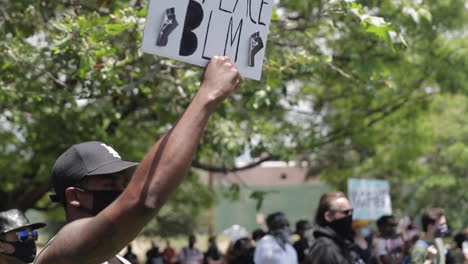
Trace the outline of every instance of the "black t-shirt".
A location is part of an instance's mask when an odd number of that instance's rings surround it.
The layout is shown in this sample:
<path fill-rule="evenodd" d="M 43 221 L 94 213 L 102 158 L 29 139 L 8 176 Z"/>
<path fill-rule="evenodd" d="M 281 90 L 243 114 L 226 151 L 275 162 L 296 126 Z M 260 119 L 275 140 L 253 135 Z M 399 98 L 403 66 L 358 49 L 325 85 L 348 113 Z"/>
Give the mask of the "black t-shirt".
<path fill-rule="evenodd" d="M 303 238 L 299 239 L 301 240 L 296 241 L 293 245 L 297 253 L 298 261 L 300 264 L 305 258 L 305 252 L 308 248 L 309 247 L 307 239 Z"/>

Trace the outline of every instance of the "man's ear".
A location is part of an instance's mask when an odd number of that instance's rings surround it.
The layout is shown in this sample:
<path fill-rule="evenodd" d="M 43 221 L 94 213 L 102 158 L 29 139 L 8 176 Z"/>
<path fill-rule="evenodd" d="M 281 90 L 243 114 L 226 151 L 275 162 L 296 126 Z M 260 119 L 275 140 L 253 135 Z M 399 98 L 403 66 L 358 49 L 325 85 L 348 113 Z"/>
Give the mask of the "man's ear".
<path fill-rule="evenodd" d="M 330 211 L 326 211 L 324 215 L 324 219 L 328 222 L 332 222 L 334 219 L 333 215 Z"/>
<path fill-rule="evenodd" d="M 70 187 L 65 190 L 66 203 L 68 205 L 76 207 L 80 207 L 80 203 L 78 198 L 78 194 L 76 194 L 80 191 L 73 187 Z"/>

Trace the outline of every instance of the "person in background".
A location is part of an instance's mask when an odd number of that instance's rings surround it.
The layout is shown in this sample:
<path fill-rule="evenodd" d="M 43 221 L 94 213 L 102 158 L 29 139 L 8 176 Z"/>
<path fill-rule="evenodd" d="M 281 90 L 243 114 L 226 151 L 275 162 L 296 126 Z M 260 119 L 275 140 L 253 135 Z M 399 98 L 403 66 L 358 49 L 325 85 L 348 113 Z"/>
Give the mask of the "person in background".
<path fill-rule="evenodd" d="M 403 238 L 406 242 L 407 244 L 408 252 L 411 252 L 413 248 L 415 243 L 419 240 L 420 235 L 420 231 L 418 227 L 414 224 L 414 218 L 411 216 L 406 216 L 401 218 L 398 222 L 397 231 L 397 233 L 401 234 Z M 408 256 L 403 263 L 403 264 L 407 264 L 410 260 Z"/>
<path fill-rule="evenodd" d="M 203 256 L 202 252 L 195 247 L 196 242 L 196 238 L 195 235 L 190 235 L 188 241 L 188 247 L 184 247 L 181 251 L 179 256 L 179 260 L 181 264 L 202 264 L 203 262 Z"/>
<path fill-rule="evenodd" d="M 414 224 L 414 217 L 410 216 L 406 216 L 408 217 L 403 218 L 404 220 L 402 225 L 404 226 L 404 224 L 407 220 L 408 224 L 407 223 L 406 228 L 407 240 L 410 241 L 413 246 L 415 242 L 419 240 L 420 235 L 420 231 L 418 227 Z"/>
<path fill-rule="evenodd" d="M 213 236 L 209 238 L 208 243 L 208 249 L 204 254 L 204 264 L 220 264 L 222 260 L 222 255 L 218 248 L 216 237 Z"/>
<path fill-rule="evenodd" d="M 153 242 L 151 242 L 151 247 L 146 253 L 146 264 L 163 264 L 164 262 L 164 255 L 159 251 L 159 247 Z"/>
<path fill-rule="evenodd" d="M 462 251 L 464 255 L 465 261 L 467 264 L 468 262 L 468 228 L 465 228 L 464 233 L 465 239 L 462 244 Z"/>
<path fill-rule="evenodd" d="M 36 246 L 35 242 L 38 238 L 38 234 L 35 230 L 47 226 L 43 223 L 31 223 L 21 211 L 17 209 L 12 209 L 6 211 L 0 212 L 0 264 L 21 264 L 30 263 L 34 261 L 36 254 Z"/>
<path fill-rule="evenodd" d="M 232 245 L 228 251 L 227 255 L 226 256 L 226 263 L 229 264 L 254 264 L 254 257 L 255 247 L 254 247 L 251 239 L 247 237 L 243 237 L 236 240 Z"/>
<path fill-rule="evenodd" d="M 349 201 L 342 192 L 327 192 L 321 198 L 316 213 L 316 221 L 317 227 L 314 232 L 315 239 L 310 248 L 305 263 L 308 264 L 365 264 L 359 256 L 353 249 L 354 245 L 352 241 L 352 225 L 353 209 Z"/>
<path fill-rule="evenodd" d="M 299 236 L 299 240 L 296 241 L 293 245 L 293 246 L 296 251 L 299 263 L 303 263 L 305 259 L 306 251 L 309 247 L 309 242 L 307 237 L 306 236 L 306 232 L 312 228 L 312 224 L 307 220 L 300 220 L 296 222 L 296 231 L 295 233 Z"/>
<path fill-rule="evenodd" d="M 252 233 L 252 239 L 256 242 L 257 242 L 264 237 L 267 233 L 261 229 L 255 229 Z"/>
<path fill-rule="evenodd" d="M 266 222 L 269 230 L 268 235 L 265 236 L 257 243 L 254 256 L 254 262 L 257 264 L 296 264 L 298 263 L 296 250 L 292 247 L 290 238 L 291 232 L 289 222 L 283 212 L 278 212 L 271 214 L 267 217 Z"/>
<path fill-rule="evenodd" d="M 165 264 L 173 264 L 177 262 L 177 255 L 174 249 L 171 247 L 170 242 L 169 240 L 166 240 L 166 247 L 163 251 L 164 261 Z"/>
<path fill-rule="evenodd" d="M 468 263 L 468 254 L 464 254 L 463 249 L 463 243 L 467 243 L 467 239 L 468 239 L 464 233 L 461 232 L 456 235 L 455 235 L 453 239 L 454 245 L 451 250 L 452 262 L 454 264 L 463 264 Z"/>
<path fill-rule="evenodd" d="M 134 264 L 138 264 L 138 257 L 133 253 L 131 244 L 130 243 L 127 247 L 127 251 L 124 255 L 123 257 L 131 263 Z"/>
<path fill-rule="evenodd" d="M 450 232 L 447 222 L 444 209 L 440 208 L 431 208 L 424 211 L 422 218 L 422 228 L 425 233 L 420 240 L 418 240 L 411 251 L 410 260 L 410 264 L 446 264 L 446 255 L 448 251 L 445 247 L 442 238 L 448 236 Z"/>
<path fill-rule="evenodd" d="M 376 255 L 378 259 L 379 263 L 386 264 L 402 263 L 406 263 L 409 253 L 409 243 L 405 241 L 402 235 L 396 232 L 396 228 L 398 224 L 397 219 L 392 215 L 384 215 L 377 220 L 377 226 L 380 234 L 376 242 Z"/>
<path fill-rule="evenodd" d="M 353 220 L 352 224 L 352 228 L 354 243 L 355 245 L 354 250 L 360 257 L 365 263 L 369 263 L 369 261 L 372 255 L 372 231 L 369 226 L 370 222 L 366 220 L 361 220 Z"/>

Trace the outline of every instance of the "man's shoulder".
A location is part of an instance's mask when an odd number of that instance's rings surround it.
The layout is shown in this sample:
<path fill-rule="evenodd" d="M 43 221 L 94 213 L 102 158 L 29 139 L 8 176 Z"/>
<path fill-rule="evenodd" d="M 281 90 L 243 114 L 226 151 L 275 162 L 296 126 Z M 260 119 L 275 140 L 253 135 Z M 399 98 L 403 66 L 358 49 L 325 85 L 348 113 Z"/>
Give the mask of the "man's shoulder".
<path fill-rule="evenodd" d="M 318 237 L 313 241 L 312 246 L 321 247 L 330 246 L 334 247 L 338 247 L 338 245 L 332 238 L 325 236 L 321 236 L 319 237 Z"/>
<path fill-rule="evenodd" d="M 427 251 L 427 248 L 430 246 L 429 243 L 423 240 L 418 240 L 414 245 L 411 251 L 411 255 L 425 255 Z"/>
<path fill-rule="evenodd" d="M 431 246 L 431 243 L 428 242 L 424 240 L 419 240 L 414 244 L 414 248 L 421 249 L 425 250 L 426 249 Z"/>
<path fill-rule="evenodd" d="M 47 243 L 46 243 L 42 249 L 37 255 L 33 263 L 33 264 L 42 263 L 40 262 L 39 261 L 39 260 L 41 256 L 52 243 L 55 238 L 55 236 L 53 236 L 53 237 L 49 239 Z"/>
<path fill-rule="evenodd" d="M 309 252 L 310 255 L 322 255 L 337 254 L 342 251 L 341 250 L 338 244 L 332 239 L 328 237 L 320 237 L 316 239 L 315 239 L 310 247 Z"/>
<path fill-rule="evenodd" d="M 345 259 L 339 246 L 334 240 L 329 237 L 323 236 L 324 237 L 319 237 L 315 239 L 310 248 L 308 256 L 305 263 L 312 264 L 320 264 L 324 263 L 331 264 L 345 264 L 349 262 Z"/>
<path fill-rule="evenodd" d="M 263 238 L 259 240 L 257 244 L 257 248 L 261 247 L 268 246 L 274 243 L 275 245 L 276 243 L 276 242 L 273 236 L 272 236 L 268 234 L 269 235 L 265 235 Z"/>

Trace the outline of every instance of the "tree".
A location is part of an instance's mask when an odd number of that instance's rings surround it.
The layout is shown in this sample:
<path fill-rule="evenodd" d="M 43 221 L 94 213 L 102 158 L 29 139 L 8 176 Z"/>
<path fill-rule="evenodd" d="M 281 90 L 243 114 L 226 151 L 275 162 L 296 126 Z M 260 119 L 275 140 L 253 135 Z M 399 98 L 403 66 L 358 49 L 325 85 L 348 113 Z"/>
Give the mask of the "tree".
<path fill-rule="evenodd" d="M 464 4 L 463 0 L 427 1 L 417 4 L 412 1 L 307 1 L 285 0 L 276 7 L 269 38 L 262 82 L 245 81 L 241 91 L 220 107 L 210 122 L 193 165 L 202 169 L 216 171 L 237 170 L 234 158 L 248 151 L 254 164 L 273 158 L 287 160 L 307 160 L 312 175 L 319 175 L 337 186 L 342 186 L 348 175 L 338 174 L 351 166 L 358 166 L 367 159 L 376 155 L 376 149 L 392 130 L 427 112 L 436 93 L 464 93 L 466 89 L 466 41 L 462 31 L 467 19 L 463 14 Z M 0 166 L 1 170 L 0 208 L 50 208 L 46 198 L 39 201 L 50 188 L 50 172 L 56 157 L 72 144 L 87 140 L 102 140 L 114 146 L 126 159 L 139 160 L 152 142 L 166 131 L 182 113 L 197 89 L 202 69 L 170 60 L 143 54 L 139 51 L 146 12 L 147 1 L 100 1 L 98 5 L 91 1 L 2 1 L 0 28 L 0 87 Z M 354 150 L 353 161 L 349 162 L 348 149 Z M 169 206 L 176 206 L 179 201 L 173 200 Z"/>

